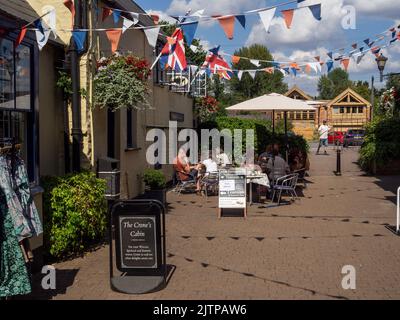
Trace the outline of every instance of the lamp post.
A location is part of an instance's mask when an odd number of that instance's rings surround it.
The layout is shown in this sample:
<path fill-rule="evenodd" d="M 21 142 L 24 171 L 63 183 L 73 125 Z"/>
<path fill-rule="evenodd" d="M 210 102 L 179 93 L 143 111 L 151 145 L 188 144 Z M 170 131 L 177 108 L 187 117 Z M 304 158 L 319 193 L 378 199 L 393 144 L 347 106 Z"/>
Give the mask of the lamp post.
<path fill-rule="evenodd" d="M 380 80 L 382 83 L 384 78 L 383 74 L 386 64 L 388 60 L 389 59 L 381 54 L 380 56 L 375 59 L 377 63 L 379 71 L 380 71 Z"/>

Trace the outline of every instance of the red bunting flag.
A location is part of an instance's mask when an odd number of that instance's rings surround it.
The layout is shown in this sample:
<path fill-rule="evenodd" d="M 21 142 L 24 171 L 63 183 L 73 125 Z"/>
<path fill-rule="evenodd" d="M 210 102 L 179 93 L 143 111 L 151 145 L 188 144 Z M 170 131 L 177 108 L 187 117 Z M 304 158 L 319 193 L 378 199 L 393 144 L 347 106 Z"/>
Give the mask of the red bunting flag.
<path fill-rule="evenodd" d="M 400 31 L 397 35 L 397 39 L 400 40 Z"/>
<path fill-rule="evenodd" d="M 347 71 L 349 66 L 350 60 L 349 58 L 345 58 L 341 60 L 341 63 L 346 71 Z"/>
<path fill-rule="evenodd" d="M 74 25 L 75 12 L 75 8 L 74 1 L 72 0 L 64 0 L 63 4 L 69 9 L 72 15 L 72 28 Z"/>
<path fill-rule="evenodd" d="M 224 17 L 218 18 L 218 20 L 228 39 L 231 40 L 233 39 L 234 31 L 235 20 L 235 16 L 227 16 L 229 17 Z"/>
<path fill-rule="evenodd" d="M 157 25 L 158 25 L 160 18 L 160 16 L 156 14 L 152 14 L 150 15 L 153 20 L 154 24 Z"/>
<path fill-rule="evenodd" d="M 290 10 L 285 10 L 281 11 L 282 14 L 286 24 L 287 28 L 290 30 L 293 19 L 294 13 L 294 9 L 288 9 Z"/>
<path fill-rule="evenodd" d="M 109 8 L 103 7 L 102 12 L 102 20 L 103 22 L 106 18 L 112 14 L 112 10 Z"/>
<path fill-rule="evenodd" d="M 240 57 L 236 56 L 232 56 L 232 59 L 231 57 L 232 64 L 238 64 L 240 60 Z"/>
<path fill-rule="evenodd" d="M 122 30 L 110 29 L 112 30 L 107 30 L 106 33 L 107 37 L 111 44 L 111 50 L 113 54 L 118 48 L 118 46 L 122 32 Z"/>
<path fill-rule="evenodd" d="M 23 40 L 25 36 L 27 31 L 26 27 L 23 27 L 20 32 L 14 43 L 14 48 L 16 48 L 20 45 Z"/>
<path fill-rule="evenodd" d="M 268 67 L 270 68 L 266 68 L 263 70 L 267 73 L 272 74 L 274 73 L 274 68 L 272 67 Z"/>

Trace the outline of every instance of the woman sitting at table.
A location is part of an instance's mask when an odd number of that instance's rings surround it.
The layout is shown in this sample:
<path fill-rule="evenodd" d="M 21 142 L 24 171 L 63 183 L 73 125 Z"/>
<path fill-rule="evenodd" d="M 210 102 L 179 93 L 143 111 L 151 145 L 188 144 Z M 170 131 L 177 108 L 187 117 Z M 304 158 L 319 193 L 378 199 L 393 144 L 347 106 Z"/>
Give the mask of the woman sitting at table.
<path fill-rule="evenodd" d="M 202 164 L 192 165 L 191 165 L 187 156 L 187 153 L 185 149 L 181 148 L 178 153 L 178 156 L 175 158 L 173 166 L 175 170 L 180 181 L 187 181 L 192 180 L 196 181 L 196 192 L 199 193 L 201 192 L 200 180 L 199 176 L 199 172 L 201 165 Z"/>

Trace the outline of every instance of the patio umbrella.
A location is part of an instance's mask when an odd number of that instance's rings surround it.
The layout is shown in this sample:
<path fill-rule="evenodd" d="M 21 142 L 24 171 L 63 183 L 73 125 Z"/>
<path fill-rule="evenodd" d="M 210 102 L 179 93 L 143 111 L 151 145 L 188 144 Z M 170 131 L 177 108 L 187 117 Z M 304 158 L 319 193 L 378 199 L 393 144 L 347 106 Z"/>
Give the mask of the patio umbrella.
<path fill-rule="evenodd" d="M 314 111 L 317 109 L 312 106 L 307 104 L 306 101 L 293 99 L 280 94 L 275 93 L 271 93 L 249 100 L 240 103 L 227 108 L 228 111 L 246 111 L 261 112 L 265 112 L 272 111 L 273 132 L 275 132 L 275 111 L 279 111 L 284 112 L 285 133 L 286 145 L 288 140 L 287 133 L 287 111 Z M 287 153 L 286 156 L 287 159 Z"/>

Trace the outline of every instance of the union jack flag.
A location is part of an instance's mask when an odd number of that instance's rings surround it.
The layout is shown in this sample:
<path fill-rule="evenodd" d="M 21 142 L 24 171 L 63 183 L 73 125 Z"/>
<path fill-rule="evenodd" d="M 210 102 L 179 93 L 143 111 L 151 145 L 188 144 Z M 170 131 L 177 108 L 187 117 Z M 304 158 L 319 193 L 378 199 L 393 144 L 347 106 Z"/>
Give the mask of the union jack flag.
<path fill-rule="evenodd" d="M 232 70 L 228 63 L 223 59 L 221 55 L 218 54 L 219 48 L 220 47 L 218 47 L 209 51 L 209 53 L 206 57 L 206 59 L 203 65 L 203 68 L 206 68 L 210 70 L 212 74 L 217 74 L 222 78 L 226 79 L 227 80 L 231 80 L 231 79 L 233 75 Z"/>
<path fill-rule="evenodd" d="M 187 69 L 187 63 L 185 53 L 184 38 L 182 30 L 179 28 L 177 28 L 171 37 L 167 37 L 167 42 L 162 51 L 161 52 L 160 63 L 162 68 L 165 69 L 171 68 L 172 69 L 179 72 Z"/>

